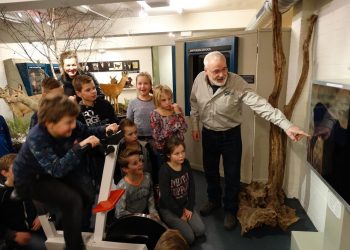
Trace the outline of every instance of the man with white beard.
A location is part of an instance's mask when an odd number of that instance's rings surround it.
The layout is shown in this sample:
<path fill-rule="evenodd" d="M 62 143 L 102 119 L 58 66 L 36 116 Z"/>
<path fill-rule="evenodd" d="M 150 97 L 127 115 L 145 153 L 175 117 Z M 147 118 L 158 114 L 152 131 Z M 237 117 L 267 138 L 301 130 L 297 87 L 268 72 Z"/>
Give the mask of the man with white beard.
<path fill-rule="evenodd" d="M 206 216 L 212 213 L 216 209 L 221 207 L 222 199 L 222 192 L 220 184 L 219 164 L 221 155 L 223 157 L 223 161 L 225 184 L 223 202 L 225 212 L 224 227 L 227 231 L 233 229 L 236 224 L 236 213 L 238 209 L 238 196 L 240 188 L 240 167 L 242 150 L 242 146 L 240 126 L 242 119 L 242 103 L 246 104 L 258 115 L 283 129 L 286 133 L 293 141 L 297 141 L 307 134 L 287 120 L 283 113 L 269 104 L 266 99 L 261 97 L 248 87 L 248 83 L 238 75 L 228 71 L 225 55 L 217 51 L 207 53 L 204 59 L 204 71 L 198 74 L 193 84 L 190 100 L 191 105 L 192 136 L 195 141 L 199 141 L 200 136 L 199 125 L 200 120 L 203 126 L 202 135 L 203 163 L 207 185 L 208 202 L 203 207 L 200 211 L 202 216 Z"/>

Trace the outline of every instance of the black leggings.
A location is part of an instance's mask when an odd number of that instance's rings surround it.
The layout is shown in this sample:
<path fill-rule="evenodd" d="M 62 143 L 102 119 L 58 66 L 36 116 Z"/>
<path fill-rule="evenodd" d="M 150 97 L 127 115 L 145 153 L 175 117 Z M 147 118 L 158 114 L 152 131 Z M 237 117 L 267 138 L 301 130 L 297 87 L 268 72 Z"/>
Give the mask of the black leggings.
<path fill-rule="evenodd" d="M 63 178 L 55 178 L 49 175 L 43 175 L 38 178 L 30 189 L 30 193 L 28 193 L 29 190 L 20 186 L 15 188 L 20 196 L 30 196 L 30 198 L 51 206 L 59 208 L 62 214 L 62 224 L 66 246 L 66 250 L 77 250 L 84 249 L 84 245 L 81 233 L 82 224 L 86 214 L 90 212 L 94 197 L 92 187 L 88 180 L 89 178 L 83 175 L 78 175 L 73 172 L 71 172 Z"/>

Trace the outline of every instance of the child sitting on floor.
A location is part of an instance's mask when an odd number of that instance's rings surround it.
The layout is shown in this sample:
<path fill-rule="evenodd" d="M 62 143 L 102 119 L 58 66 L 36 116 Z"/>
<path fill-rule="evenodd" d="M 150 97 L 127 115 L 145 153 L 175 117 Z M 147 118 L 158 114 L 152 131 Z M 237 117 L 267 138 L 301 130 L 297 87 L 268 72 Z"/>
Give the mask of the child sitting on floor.
<path fill-rule="evenodd" d="M 121 130 L 124 134 L 124 138 L 120 142 L 118 148 L 118 155 L 127 148 L 130 148 L 138 151 L 142 159 L 144 172 L 150 173 L 153 181 L 152 165 L 150 159 L 150 155 L 149 151 L 152 150 L 151 145 L 143 141 L 138 141 L 138 131 L 135 123 L 131 120 L 126 118 L 121 121 L 119 126 L 119 130 Z M 120 168 L 118 164 L 115 170 L 114 179 L 115 185 L 119 182 L 123 175 Z"/>
<path fill-rule="evenodd" d="M 195 198 L 195 185 L 189 161 L 185 157 L 185 144 L 179 137 L 171 137 L 167 142 L 164 149 L 167 158 L 167 162 L 163 164 L 160 170 L 159 175 L 160 201 L 160 213 L 165 223 L 171 228 L 179 230 L 188 243 L 188 244 L 192 244 L 197 237 L 204 235 L 205 231 L 205 226 L 199 214 L 194 210 Z"/>
<path fill-rule="evenodd" d="M 115 212 L 116 218 L 119 218 L 126 215 L 136 213 L 143 213 L 150 214 L 154 219 L 160 220 L 157 210 L 155 209 L 155 205 L 153 193 L 152 181 L 149 173 L 143 171 L 143 163 L 141 159 L 139 150 L 137 150 L 130 148 L 126 148 L 120 155 L 118 162 L 121 168 L 125 175 L 119 182 L 116 189 L 125 189 L 125 192 L 117 204 Z"/>

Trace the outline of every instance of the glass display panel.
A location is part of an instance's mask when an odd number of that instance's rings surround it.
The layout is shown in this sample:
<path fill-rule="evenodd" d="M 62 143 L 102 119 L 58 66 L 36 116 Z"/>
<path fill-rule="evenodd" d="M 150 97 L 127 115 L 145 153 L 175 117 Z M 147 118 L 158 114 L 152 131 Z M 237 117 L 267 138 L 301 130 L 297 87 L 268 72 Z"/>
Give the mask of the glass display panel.
<path fill-rule="evenodd" d="M 28 70 L 28 74 L 30 85 L 32 91 L 32 95 L 42 94 L 42 90 L 41 86 L 42 82 L 45 77 L 45 73 L 43 69 L 40 67 L 29 67 Z"/>
<path fill-rule="evenodd" d="M 345 201 L 350 205 L 350 138 L 349 123 L 350 93 L 349 86 L 340 84 L 321 82 L 312 84 L 310 124 L 310 134 L 312 135 L 308 141 L 308 145 L 307 160 L 310 164 Z"/>

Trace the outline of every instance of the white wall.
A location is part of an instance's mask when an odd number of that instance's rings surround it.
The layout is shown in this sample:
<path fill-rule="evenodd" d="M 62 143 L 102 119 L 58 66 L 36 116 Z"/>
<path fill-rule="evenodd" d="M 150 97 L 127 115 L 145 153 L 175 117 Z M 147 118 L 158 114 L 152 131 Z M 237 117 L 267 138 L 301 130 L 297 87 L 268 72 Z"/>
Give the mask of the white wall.
<path fill-rule="evenodd" d="M 109 49 L 104 53 L 100 53 L 94 49 L 90 55 L 85 51 L 78 51 L 78 56 L 80 61 L 85 61 L 86 59 L 89 61 L 103 61 L 126 60 L 140 60 L 140 71 L 146 71 L 152 74 L 152 64 L 151 47 L 143 47 L 145 48 L 125 49 Z M 1 44 L 0 49 L 0 58 L 3 60 L 10 58 L 25 59 L 30 62 L 22 53 L 21 49 L 15 44 Z M 94 74 L 100 83 L 110 83 L 110 76 L 115 77 L 117 74 L 117 79 L 121 79 L 121 72 L 96 72 Z M 125 89 L 120 96 L 119 102 L 124 103 L 125 99 L 131 100 L 136 97 L 136 89 Z M 7 118 L 11 118 L 12 114 L 7 104 L 0 98 L 0 114 Z M 4 88 L 8 84 L 5 73 L 3 63 L 0 63 L 0 87 Z M 28 49 L 34 52 L 30 55 L 37 60 L 44 62 L 48 61 L 37 51 L 33 51 L 28 44 Z M 136 77 L 137 73 L 130 73 L 129 76 L 133 78 L 132 84 L 135 85 Z M 168 63 L 163 65 L 169 65 Z"/>
<path fill-rule="evenodd" d="M 114 21 L 110 29 L 108 30 L 107 35 L 115 36 L 116 35 L 153 33 L 164 32 L 198 31 L 233 29 L 244 29 L 256 13 L 257 9 L 249 9 L 247 10 L 229 10 L 213 12 L 193 13 L 185 13 L 181 15 L 174 15 L 152 16 L 132 18 L 119 18 Z"/>
<path fill-rule="evenodd" d="M 103 53 L 99 53 L 99 52 L 95 50 L 89 55 L 85 52 L 78 52 L 79 60 L 84 61 L 88 55 L 88 61 L 94 62 L 95 61 L 107 61 L 130 60 L 140 60 L 140 72 L 143 71 L 149 72 L 152 76 L 152 61 L 151 48 L 147 48 L 125 49 L 111 49 L 107 50 Z M 117 76 L 118 81 L 121 77 L 121 72 L 94 72 L 96 79 L 101 83 L 110 83 L 110 77 Z M 124 103 L 125 99 L 130 100 L 136 98 L 136 89 L 127 89 L 125 88 L 119 97 L 117 102 Z M 135 87 L 136 81 L 136 77 L 138 73 L 129 73 L 129 76 L 133 79 L 132 83 Z"/>
<path fill-rule="evenodd" d="M 319 9 L 319 18 L 316 32 L 315 47 L 314 75 L 314 79 L 322 80 L 323 79 L 335 79 L 350 78 L 350 34 L 349 30 L 350 16 L 350 2 L 347 0 L 333 0 L 326 5 Z"/>
<path fill-rule="evenodd" d="M 173 71 L 172 58 L 172 50 L 171 46 L 160 46 L 158 47 L 159 65 L 159 71 L 160 83 L 169 86 L 173 91 L 173 74 L 172 69 Z"/>
<path fill-rule="evenodd" d="M 294 91 L 297 81 L 299 78 L 302 62 L 302 45 L 304 38 L 307 21 L 306 21 L 310 14 L 317 11 L 319 16 L 314 33 L 314 40 L 312 46 L 313 57 L 310 61 L 310 76 L 300 99 L 295 109 L 292 121 L 307 131 L 309 122 L 309 114 L 310 110 L 309 103 L 312 80 L 343 79 L 350 79 L 350 34 L 348 26 L 350 22 L 350 2 L 346 0 L 335 0 L 331 1 L 315 1 L 313 7 L 310 3 L 314 1 L 304 1 L 297 6 L 293 20 L 291 46 L 289 66 L 287 100 Z M 318 230 L 323 232 L 325 228 L 326 218 L 326 212 L 329 188 L 324 183 L 310 168 L 306 160 L 306 143 L 304 139 L 303 143 L 289 144 L 288 147 L 287 164 L 284 188 L 289 197 L 297 197 L 300 201 L 312 221 Z"/>

